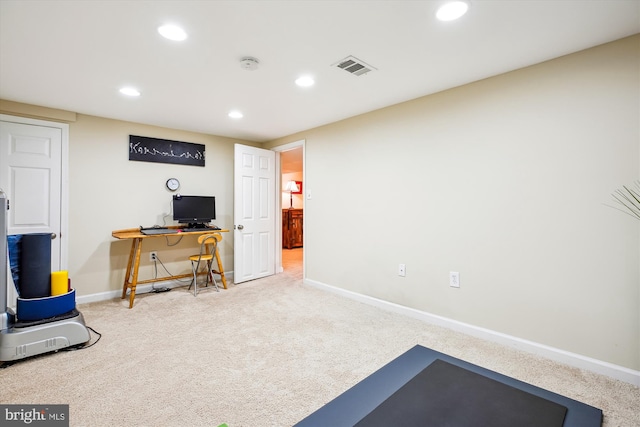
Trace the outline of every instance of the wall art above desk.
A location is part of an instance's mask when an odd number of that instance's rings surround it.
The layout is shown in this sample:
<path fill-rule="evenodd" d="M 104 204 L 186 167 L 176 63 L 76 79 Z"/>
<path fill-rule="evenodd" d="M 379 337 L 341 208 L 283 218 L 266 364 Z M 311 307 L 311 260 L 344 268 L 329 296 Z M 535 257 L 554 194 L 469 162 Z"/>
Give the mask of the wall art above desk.
<path fill-rule="evenodd" d="M 205 145 L 185 142 L 131 135 L 129 137 L 129 161 L 138 161 L 177 164 L 199 166 L 205 167 Z"/>

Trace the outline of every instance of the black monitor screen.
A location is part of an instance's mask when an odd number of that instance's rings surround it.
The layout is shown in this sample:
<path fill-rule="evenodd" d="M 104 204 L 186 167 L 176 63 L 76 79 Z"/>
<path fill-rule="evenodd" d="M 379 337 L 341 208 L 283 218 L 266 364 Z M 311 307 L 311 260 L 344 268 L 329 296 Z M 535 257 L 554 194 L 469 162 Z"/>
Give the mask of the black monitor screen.
<path fill-rule="evenodd" d="M 208 223 L 212 220 L 216 219 L 215 197 L 211 196 L 196 196 L 174 195 L 172 204 L 173 208 L 173 219 L 181 223 L 186 223 L 191 225 L 204 224 Z"/>

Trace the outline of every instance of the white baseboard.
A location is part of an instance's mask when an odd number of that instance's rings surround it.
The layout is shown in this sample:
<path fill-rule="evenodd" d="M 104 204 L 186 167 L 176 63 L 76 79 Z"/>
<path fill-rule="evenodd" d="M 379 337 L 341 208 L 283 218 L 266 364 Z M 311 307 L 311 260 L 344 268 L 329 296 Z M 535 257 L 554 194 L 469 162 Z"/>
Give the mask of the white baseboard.
<path fill-rule="evenodd" d="M 87 295 L 76 296 L 76 304 L 79 305 L 89 303 L 109 300 L 119 298 L 122 296 L 122 290 L 113 290 L 115 291 L 110 291 Z M 140 285 L 136 287 L 136 295 L 151 292 L 154 288 L 174 288 L 188 285 L 188 283 L 176 281 L 177 280 L 168 280 L 166 281 L 162 281 L 151 284 Z M 225 270 L 225 277 L 228 283 L 233 283 L 233 271 L 227 272 Z M 218 276 L 216 276 L 218 281 L 219 286 L 222 286 Z"/>
<path fill-rule="evenodd" d="M 640 371 L 634 370 L 563 350 L 498 332 L 407 307 L 343 289 L 308 279 L 304 279 L 305 284 L 374 306 L 413 318 L 473 336 L 550 359 L 568 365 L 600 374 L 635 385 L 640 387 Z"/>
<path fill-rule="evenodd" d="M 93 302 L 105 301 L 122 297 L 122 290 L 116 290 L 112 291 L 98 293 L 89 295 L 79 296 L 76 297 L 76 304 L 80 305 Z M 183 286 L 186 284 L 173 281 L 167 281 L 165 282 L 156 282 L 155 288 L 173 288 Z M 146 285 L 141 285 L 136 287 L 136 295 L 147 293 L 152 291 L 154 288 L 150 283 Z"/>

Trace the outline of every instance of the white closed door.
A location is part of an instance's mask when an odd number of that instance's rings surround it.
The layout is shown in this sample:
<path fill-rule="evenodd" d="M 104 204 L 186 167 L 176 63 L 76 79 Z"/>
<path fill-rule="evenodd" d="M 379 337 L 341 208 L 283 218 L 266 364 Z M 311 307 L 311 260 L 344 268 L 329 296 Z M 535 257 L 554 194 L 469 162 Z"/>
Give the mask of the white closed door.
<path fill-rule="evenodd" d="M 53 272 L 62 269 L 61 260 L 61 237 L 62 145 L 63 137 L 61 128 L 10 122 L 0 121 L 0 186 L 8 196 L 10 207 L 8 214 L 8 234 L 47 233 L 52 234 L 52 253 L 51 266 Z"/>
<path fill-rule="evenodd" d="M 275 152 L 254 147 L 235 144 L 234 190 L 234 283 L 239 283 L 275 274 L 275 238 L 276 222 L 275 213 L 276 209 L 275 188 Z"/>

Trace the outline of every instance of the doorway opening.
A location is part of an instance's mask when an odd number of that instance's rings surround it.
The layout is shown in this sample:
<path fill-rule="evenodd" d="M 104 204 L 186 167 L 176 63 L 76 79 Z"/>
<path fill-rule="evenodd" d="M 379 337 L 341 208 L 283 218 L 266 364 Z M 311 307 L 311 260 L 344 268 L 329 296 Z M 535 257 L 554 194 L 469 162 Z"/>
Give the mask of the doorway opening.
<path fill-rule="evenodd" d="M 281 249 L 282 271 L 303 278 L 304 251 L 304 140 L 297 143 L 289 144 L 280 148 L 280 180 L 282 195 L 281 201 L 282 229 L 282 242 Z"/>

